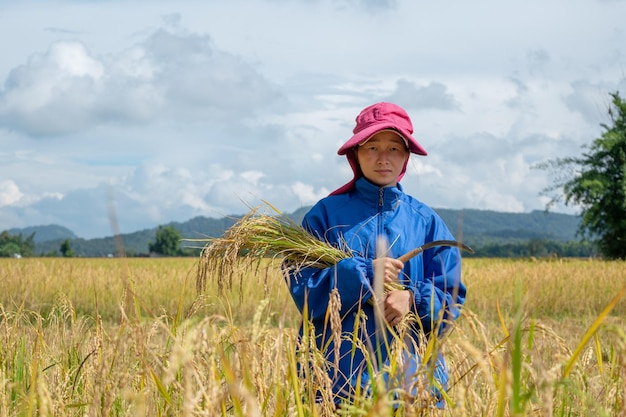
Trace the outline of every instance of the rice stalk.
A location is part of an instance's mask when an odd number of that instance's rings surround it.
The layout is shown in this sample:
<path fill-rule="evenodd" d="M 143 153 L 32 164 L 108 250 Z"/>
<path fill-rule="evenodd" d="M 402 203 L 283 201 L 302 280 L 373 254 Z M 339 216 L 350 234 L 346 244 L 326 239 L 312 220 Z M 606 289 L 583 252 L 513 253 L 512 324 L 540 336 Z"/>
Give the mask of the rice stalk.
<path fill-rule="evenodd" d="M 219 238 L 202 239 L 208 242 L 201 253 L 196 284 L 199 293 L 204 291 L 209 276 L 216 276 L 220 294 L 226 289 L 232 289 L 233 280 L 240 267 L 244 270 L 257 269 L 264 258 L 278 259 L 296 270 L 307 267 L 324 268 L 334 265 L 341 260 L 353 256 L 349 250 L 342 250 L 316 238 L 302 227 L 291 220 L 274 207 L 265 203 L 274 210 L 276 215 L 259 213 L 259 207 L 253 208 Z"/>

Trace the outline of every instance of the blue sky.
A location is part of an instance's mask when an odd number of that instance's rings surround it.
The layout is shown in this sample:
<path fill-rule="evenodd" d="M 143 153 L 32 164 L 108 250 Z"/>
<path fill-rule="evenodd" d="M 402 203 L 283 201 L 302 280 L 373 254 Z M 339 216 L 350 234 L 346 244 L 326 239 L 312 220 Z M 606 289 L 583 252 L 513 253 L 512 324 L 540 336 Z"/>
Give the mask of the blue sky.
<path fill-rule="evenodd" d="M 594 0 L 431 2 L 416 0 L 388 0 L 72 1 L 0 1 L 0 229 L 60 223 L 86 239 L 113 235 L 110 214 L 114 213 L 120 231 L 125 233 L 198 216 L 218 217 L 245 212 L 265 199 L 287 213 L 313 203 L 352 178 L 347 162 L 335 152 L 350 137 L 357 112 L 376 101 L 392 101 L 406 108 L 412 118 L 416 136 L 429 153 L 428 157 L 413 157 L 402 183 L 408 192 L 433 207 L 486 209 L 513 212 L 543 209 L 547 200 L 539 192 L 553 181 L 546 172 L 531 169 L 538 161 L 582 154 L 583 146 L 602 134 L 601 123 L 608 123 L 609 92 L 619 91 L 626 97 L 626 0 Z M 577 213 L 576 207 L 556 206 L 555 212 Z"/>

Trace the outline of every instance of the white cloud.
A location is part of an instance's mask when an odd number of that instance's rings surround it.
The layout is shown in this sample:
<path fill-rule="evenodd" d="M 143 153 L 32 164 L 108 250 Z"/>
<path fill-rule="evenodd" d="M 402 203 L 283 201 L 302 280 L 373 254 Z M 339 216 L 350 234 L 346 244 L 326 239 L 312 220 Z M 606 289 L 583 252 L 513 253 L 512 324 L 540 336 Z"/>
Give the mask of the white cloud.
<path fill-rule="evenodd" d="M 238 58 L 214 48 L 208 36 L 184 33 L 174 33 L 160 28 L 143 41 L 119 53 L 98 57 L 88 51 L 84 44 L 74 41 L 56 41 L 47 52 L 33 54 L 28 62 L 12 70 L 7 79 L 4 90 L 0 91 L 0 124 L 34 136 L 58 135 L 83 131 L 105 124 L 147 123 L 165 119 L 193 121 L 200 120 L 235 120 L 252 115 L 257 108 L 277 100 L 279 96 L 272 86 L 250 66 Z"/>
<path fill-rule="evenodd" d="M 314 186 L 309 184 L 305 184 L 297 180 L 292 186 L 292 190 L 294 194 L 298 197 L 302 205 L 311 205 L 315 204 L 318 200 L 328 195 L 331 190 L 329 190 L 324 187 L 320 189 L 316 190 Z"/>
<path fill-rule="evenodd" d="M 0 207 L 5 206 L 9 206 L 14 205 L 20 201 L 24 196 L 22 192 L 20 192 L 19 188 L 13 181 L 9 180 L 0 180 Z"/>

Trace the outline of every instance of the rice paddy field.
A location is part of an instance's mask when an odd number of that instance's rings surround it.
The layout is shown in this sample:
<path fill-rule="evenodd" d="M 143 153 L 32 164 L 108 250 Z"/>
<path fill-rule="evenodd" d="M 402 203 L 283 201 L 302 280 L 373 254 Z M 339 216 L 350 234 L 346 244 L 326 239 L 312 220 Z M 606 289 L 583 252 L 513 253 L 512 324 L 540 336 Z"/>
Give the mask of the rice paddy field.
<path fill-rule="evenodd" d="M 25 259 L 0 259 L 0 416 L 308 416 L 343 415 L 390 416 L 626 416 L 626 263 L 583 259 L 517 260 L 503 259 L 464 259 L 464 278 L 469 294 L 462 315 L 449 334 L 426 347 L 444 352 L 452 375 L 444 410 L 435 409 L 426 401 L 409 401 L 380 388 L 340 409 L 311 401 L 311 381 L 303 381 L 296 372 L 300 359 L 294 352 L 300 320 L 279 270 L 269 261 L 255 271 L 242 270 L 235 276 L 232 289 L 220 295 L 216 282 L 208 279 L 206 291 L 199 297 L 196 291 L 197 258 L 136 258 L 90 259 L 33 258 Z"/>

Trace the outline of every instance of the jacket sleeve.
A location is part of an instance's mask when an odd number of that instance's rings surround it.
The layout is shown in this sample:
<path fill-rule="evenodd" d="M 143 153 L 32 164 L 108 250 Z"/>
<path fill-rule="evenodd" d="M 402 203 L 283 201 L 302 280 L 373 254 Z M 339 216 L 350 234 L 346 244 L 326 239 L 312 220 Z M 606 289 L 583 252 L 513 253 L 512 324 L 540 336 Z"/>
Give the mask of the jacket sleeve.
<path fill-rule="evenodd" d="M 412 282 L 415 286 L 414 290 L 416 313 L 421 319 L 423 329 L 427 334 L 437 327 L 437 333 L 441 334 L 449 324 L 459 316 L 461 307 L 464 303 L 467 289 L 461 280 L 461 256 L 458 248 L 442 246 L 429 249 L 423 253 L 423 277 Z M 436 218 L 433 225 L 428 232 L 427 241 L 442 239 L 454 239 L 441 219 Z"/>
<path fill-rule="evenodd" d="M 371 259 L 366 259 L 359 256 L 342 260 L 334 266 L 323 269 L 311 268 L 303 268 L 298 271 L 288 270 L 290 293 L 298 309 L 311 320 L 321 319 L 325 317 L 331 291 L 336 287 L 339 293 L 341 302 L 340 315 L 345 314 L 358 305 L 367 301 L 371 295 L 371 278 L 373 274 L 373 268 Z"/>
<path fill-rule="evenodd" d="M 372 260 L 359 256 L 354 256 L 340 261 L 336 265 L 324 269 L 312 268 L 303 268 L 297 271 L 287 269 L 290 293 L 298 309 L 310 319 L 319 319 L 325 316 L 331 291 L 335 288 L 338 290 L 341 302 L 340 314 L 344 314 L 360 304 L 366 302 L 371 295 L 371 283 L 374 277 Z M 342 244 L 338 235 L 327 233 L 329 228 L 325 208 L 318 204 L 311 209 L 302 221 L 302 225 L 307 231 L 320 240 L 326 240 L 329 244 L 338 246 Z"/>

